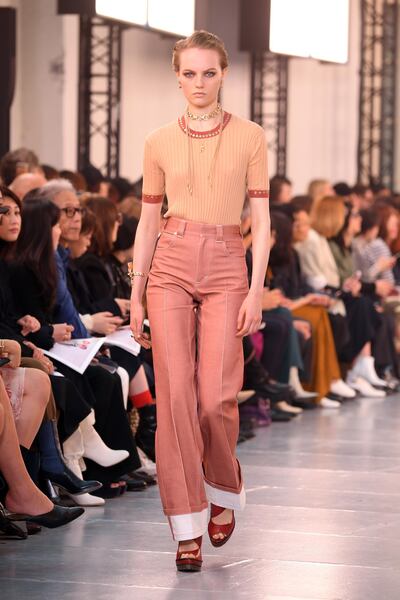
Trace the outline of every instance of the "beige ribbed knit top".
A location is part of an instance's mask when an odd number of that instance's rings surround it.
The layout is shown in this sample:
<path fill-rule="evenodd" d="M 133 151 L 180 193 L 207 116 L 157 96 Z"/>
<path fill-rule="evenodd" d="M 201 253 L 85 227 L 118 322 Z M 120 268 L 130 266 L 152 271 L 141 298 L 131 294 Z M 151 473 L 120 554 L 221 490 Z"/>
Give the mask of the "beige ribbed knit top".
<path fill-rule="evenodd" d="M 164 217 L 172 216 L 189 220 L 213 224 L 239 224 L 246 193 L 251 197 L 268 198 L 267 144 L 264 131 L 258 124 L 224 112 L 221 134 L 219 126 L 207 132 L 199 132 L 189 128 L 191 150 L 189 150 L 185 118 L 183 117 L 154 131 L 146 138 L 144 155 L 143 184 L 143 202 L 161 203 L 166 193 L 168 201 L 168 209 Z M 220 134 L 222 136 L 217 154 L 214 156 Z"/>

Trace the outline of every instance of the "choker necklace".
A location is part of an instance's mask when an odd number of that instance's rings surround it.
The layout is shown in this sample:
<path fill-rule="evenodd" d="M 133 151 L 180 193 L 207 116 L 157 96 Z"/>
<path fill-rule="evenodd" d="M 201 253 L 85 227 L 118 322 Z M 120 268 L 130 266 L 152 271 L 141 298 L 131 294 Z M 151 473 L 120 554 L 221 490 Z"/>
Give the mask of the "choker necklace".
<path fill-rule="evenodd" d="M 221 105 L 222 104 L 218 103 L 215 109 L 209 113 L 203 114 L 198 115 L 191 112 L 187 109 L 186 114 L 188 118 L 189 119 L 197 121 L 203 121 L 208 120 L 217 116 L 221 111 Z"/>

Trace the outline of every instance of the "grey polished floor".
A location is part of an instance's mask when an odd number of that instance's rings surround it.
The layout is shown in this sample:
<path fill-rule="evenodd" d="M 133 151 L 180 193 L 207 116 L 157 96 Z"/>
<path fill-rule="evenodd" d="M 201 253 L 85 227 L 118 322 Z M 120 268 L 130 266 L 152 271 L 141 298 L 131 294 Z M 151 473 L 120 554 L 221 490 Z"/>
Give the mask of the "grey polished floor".
<path fill-rule="evenodd" d="M 176 574 L 174 562 L 176 548 L 160 508 L 157 487 L 142 493 L 131 493 L 107 503 L 105 508 L 89 509 L 83 518 L 62 530 L 45 532 L 27 541 L 0 542 L 0 597 L 6 600 L 135 600 L 228 599 L 281 600 L 400 600 L 400 396 L 392 396 L 382 400 L 358 400 L 344 405 L 340 411 L 326 409 L 305 413 L 289 424 L 275 424 L 270 428 L 258 430 L 256 438 L 241 445 L 238 452 L 244 471 L 248 503 L 245 512 L 237 515 L 237 530 L 227 546 L 215 550 L 206 538 L 203 547 L 203 572 L 194 574 Z"/>

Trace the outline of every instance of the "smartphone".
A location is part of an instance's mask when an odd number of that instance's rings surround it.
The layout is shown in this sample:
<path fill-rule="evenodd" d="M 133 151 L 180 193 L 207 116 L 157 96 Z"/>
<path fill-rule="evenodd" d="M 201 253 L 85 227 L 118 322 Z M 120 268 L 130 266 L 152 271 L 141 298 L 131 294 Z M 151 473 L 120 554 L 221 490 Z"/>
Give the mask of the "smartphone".
<path fill-rule="evenodd" d="M 9 362 L 10 364 L 10 359 L 6 357 L 0 357 L 0 368 L 8 364 Z"/>

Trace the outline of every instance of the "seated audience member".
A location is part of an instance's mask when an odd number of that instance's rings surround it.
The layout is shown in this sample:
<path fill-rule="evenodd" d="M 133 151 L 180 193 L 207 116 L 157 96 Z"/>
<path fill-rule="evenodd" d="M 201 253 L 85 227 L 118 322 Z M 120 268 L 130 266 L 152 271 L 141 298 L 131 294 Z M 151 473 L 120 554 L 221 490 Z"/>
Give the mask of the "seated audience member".
<path fill-rule="evenodd" d="M 311 355 L 311 334 L 309 326 L 303 322 L 295 321 L 287 308 L 281 306 L 281 293 L 277 290 L 271 290 L 266 287 L 263 293 L 263 320 L 267 325 L 260 333 L 264 339 L 260 353 L 262 364 L 271 377 L 282 383 L 289 383 L 295 391 L 295 399 L 293 403 L 299 407 L 310 408 L 310 403 L 318 394 L 306 392 L 302 387 L 299 376 L 299 370 L 306 370 L 302 355 L 302 349 L 305 356 Z M 244 237 L 244 242 L 249 278 L 251 278 L 252 265 L 251 234 L 251 219 L 246 207 L 242 217 L 242 230 Z M 274 348 L 274 352 L 270 352 L 270 348 Z"/>
<path fill-rule="evenodd" d="M 347 279 L 340 286 L 340 277 L 335 261 L 328 243 L 328 239 L 335 236 L 342 229 L 345 219 L 345 205 L 339 197 L 329 196 L 322 199 L 315 205 L 311 214 L 311 223 L 312 227 L 304 241 L 296 243 L 295 247 L 299 255 L 301 269 L 308 283 L 316 291 L 322 291 L 326 290 L 342 301 L 343 305 L 335 301 L 334 310 L 339 311 L 346 317 L 350 333 L 350 340 L 342 354 L 341 358 L 354 364 L 348 375 L 347 383 L 357 391 L 364 395 L 381 396 L 385 393 L 376 389 L 372 386 L 386 386 L 385 382 L 377 376 L 374 366 L 374 360 L 371 354 L 371 344 L 375 337 L 377 328 L 381 326 L 381 320 L 370 298 L 359 295 L 361 284 L 357 277 L 351 277 Z"/>
<path fill-rule="evenodd" d="M 327 180 L 323 179 L 315 179 L 310 182 L 308 188 L 307 194 L 311 199 L 311 209 L 323 198 L 328 196 L 332 196 L 334 193 L 331 183 Z"/>
<path fill-rule="evenodd" d="M 345 220 L 342 228 L 335 237 L 329 239 L 329 244 L 336 263 L 340 277 L 341 285 L 349 278 L 354 276 L 356 272 L 352 248 L 354 238 L 361 230 L 361 215 L 351 204 L 347 202 Z M 381 315 L 381 326 L 377 329 L 373 344 L 373 351 L 378 373 L 386 374 L 387 380 L 392 386 L 396 387 L 396 382 L 390 373 L 398 375 L 397 358 L 394 344 L 395 326 L 393 315 L 389 313 Z M 360 294 L 370 296 L 374 302 L 379 301 L 384 303 L 393 288 L 389 280 L 379 279 L 372 283 L 367 283 L 362 280 L 362 273 L 358 272 L 356 276 L 360 278 L 361 283 Z"/>
<path fill-rule="evenodd" d="M 40 335 L 43 348 L 52 347 L 55 337 L 61 334 L 61 339 L 71 339 L 71 327 L 64 323 L 54 325 L 52 314 L 54 310 L 58 276 L 54 252 L 60 235 L 59 219 L 60 211 L 53 203 L 40 196 L 40 192 L 32 192 L 26 198 L 23 205 L 21 234 L 18 239 L 10 280 L 14 295 L 14 302 L 18 311 L 22 314 L 29 309 L 31 314 L 40 322 L 41 328 L 35 335 Z M 98 366 L 89 366 L 82 376 L 58 361 L 54 361 L 58 370 L 71 379 L 88 404 L 93 408 L 96 419 L 97 436 L 93 423 L 85 422 L 85 450 L 86 466 L 85 477 L 98 480 L 108 485 L 104 491 L 100 490 L 94 494 L 115 493 L 110 491 L 111 484 L 118 483 L 115 478 L 141 466 L 125 413 L 119 377 Z M 69 454 L 78 457 L 82 449 L 81 438 L 82 430 L 75 435 L 77 448 L 73 449 L 70 442 Z"/>
<path fill-rule="evenodd" d="M 374 282 L 378 279 L 388 281 L 393 288 L 395 284 L 395 279 L 393 271 L 397 259 L 392 254 L 390 246 L 397 238 L 399 229 L 399 216 L 397 211 L 393 208 L 387 205 L 382 205 L 368 211 L 362 211 L 361 215 L 362 219 L 360 235 L 353 241 L 355 267 L 361 271 L 363 280 L 370 282 Z"/>
<path fill-rule="evenodd" d="M 69 244 L 76 242 L 74 252 L 82 253 L 90 236 L 91 244 L 97 239 L 99 244 L 105 245 L 108 253 L 111 248 L 117 231 L 118 223 L 114 216 L 119 214 L 109 199 L 101 198 L 100 210 L 95 202 L 93 212 L 95 218 L 93 224 L 95 228 L 93 236 L 90 230 L 85 232 L 81 241 L 80 236 L 82 224 L 82 209 L 77 196 L 70 183 L 63 180 L 56 180 L 45 185 L 43 191 L 61 210 L 60 225 L 61 231 L 60 244 L 56 255 L 58 268 L 58 294 L 55 311 L 56 320 L 73 322 L 74 327 L 83 328 L 82 318 L 86 318 L 86 323 L 98 332 L 100 327 L 116 327 L 123 322 L 119 319 L 126 317 L 130 302 L 124 298 L 112 298 L 109 291 L 104 296 L 106 284 L 110 282 L 103 263 L 94 253 L 90 256 L 89 264 L 94 273 L 101 275 L 98 284 L 88 280 L 80 265 L 76 269 L 78 258 L 74 261 L 70 260 Z M 133 406 L 139 411 L 140 417 L 139 426 L 136 433 L 136 440 L 141 449 L 153 460 L 155 459 L 155 445 L 156 411 L 154 402 L 150 392 L 146 375 L 140 356 L 134 356 L 121 348 L 110 347 L 111 358 L 128 373 L 129 381 L 127 394 Z M 83 317 L 79 316 L 78 309 L 84 313 Z M 78 277 L 81 270 L 84 277 Z"/>
<path fill-rule="evenodd" d="M 105 264 L 113 287 L 112 295 L 115 297 L 130 299 L 131 291 L 130 281 L 128 275 L 128 263 L 132 260 L 133 252 L 133 246 L 135 238 L 138 221 L 132 218 L 124 218 L 118 230 L 118 234 L 113 246 L 112 253 L 108 256 Z"/>
<path fill-rule="evenodd" d="M 101 171 L 92 165 L 89 165 L 81 170 L 80 173 L 84 178 L 86 183 L 86 187 L 85 189 L 89 192 L 102 195 L 107 197 L 109 184 L 105 177 L 102 175 Z"/>
<path fill-rule="evenodd" d="M 85 192 L 87 189 L 87 185 L 85 179 L 81 173 L 68 170 L 61 170 L 58 178 L 52 178 L 55 179 L 64 179 L 70 182 L 74 188 L 78 192 Z"/>
<path fill-rule="evenodd" d="M 133 196 L 133 186 L 131 182 L 125 178 L 117 177 L 118 178 L 111 179 L 108 191 L 108 198 L 116 205 L 120 204 L 127 196 Z"/>
<path fill-rule="evenodd" d="M 39 173 L 24 173 L 16 177 L 10 185 L 10 189 L 18 196 L 20 200 L 23 200 L 24 196 L 31 191 L 42 186 L 46 183 L 46 179 L 42 174 L 38 172 Z"/>
<path fill-rule="evenodd" d="M 4 476 L 6 486 L 2 486 L 0 507 L 2 519 L 0 528 L 9 522 L 17 521 L 24 521 L 50 528 L 62 526 L 74 520 L 83 514 L 83 509 L 76 507 L 67 507 L 55 506 L 37 487 L 29 476 L 22 457 L 9 398 L 0 376 L 0 464 L 1 480 Z M 12 352 L 9 357 L 13 361 L 18 359 Z M 7 528 L 6 533 L 10 533 L 10 528 Z M 7 511 L 3 510 L 3 503 Z M 18 537 L 25 537 L 23 534 Z"/>
<path fill-rule="evenodd" d="M 12 183 L 17 176 L 24 173 L 35 173 L 40 172 L 40 170 L 38 158 L 34 152 L 26 148 L 21 148 L 9 152 L 2 157 L 0 165 L 0 177 L 3 183 L 3 185 L 8 186 Z"/>
<path fill-rule="evenodd" d="M 355 209 L 359 210 L 365 210 L 371 208 L 374 203 L 374 195 L 370 187 L 359 183 L 353 186 L 352 191 L 351 202 Z"/>
<path fill-rule="evenodd" d="M 270 202 L 272 205 L 277 204 L 286 204 L 291 202 L 292 196 L 292 184 L 290 180 L 284 176 L 275 175 L 270 181 Z"/>
<path fill-rule="evenodd" d="M 44 164 L 40 164 L 40 168 L 46 180 L 49 181 L 52 179 L 58 179 L 60 176 L 59 171 L 54 167 L 50 165 Z"/>
<path fill-rule="evenodd" d="M 298 256 L 293 247 L 292 226 L 290 219 L 280 212 L 272 210 L 271 215 L 272 245 L 268 270 L 271 278 L 271 285 L 282 292 L 281 304 L 291 310 L 294 318 L 303 320 L 311 324 L 313 339 L 313 356 L 310 385 L 319 395 L 319 403 L 321 407 L 339 408 L 340 404 L 335 398 L 354 398 L 356 393 L 342 381 L 330 321 L 326 310 L 331 304 L 330 298 L 325 295 L 312 293 L 312 290 L 301 277 Z M 330 393 L 334 399 L 325 397 Z"/>

